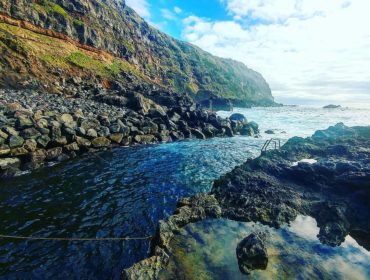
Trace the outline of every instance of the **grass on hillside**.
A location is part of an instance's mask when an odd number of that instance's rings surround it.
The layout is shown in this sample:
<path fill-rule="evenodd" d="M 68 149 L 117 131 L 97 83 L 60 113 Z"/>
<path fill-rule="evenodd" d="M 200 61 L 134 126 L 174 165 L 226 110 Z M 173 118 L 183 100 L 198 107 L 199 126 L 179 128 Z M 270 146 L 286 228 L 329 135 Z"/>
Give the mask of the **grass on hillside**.
<path fill-rule="evenodd" d="M 20 54 L 24 55 L 31 56 L 45 65 L 45 71 L 49 68 L 57 68 L 69 71 L 76 70 L 82 73 L 88 72 L 96 76 L 100 76 L 106 78 L 112 78 L 122 72 L 130 73 L 137 76 L 141 76 L 141 74 L 136 68 L 126 61 L 118 58 L 106 53 L 96 53 L 82 49 L 72 43 L 40 34 L 18 27 L 4 23 L 0 23 L 0 49 L 1 53 L 5 53 L 5 49 L 12 53 L 13 59 L 18 58 Z M 11 60 L 11 57 L 6 58 Z"/>

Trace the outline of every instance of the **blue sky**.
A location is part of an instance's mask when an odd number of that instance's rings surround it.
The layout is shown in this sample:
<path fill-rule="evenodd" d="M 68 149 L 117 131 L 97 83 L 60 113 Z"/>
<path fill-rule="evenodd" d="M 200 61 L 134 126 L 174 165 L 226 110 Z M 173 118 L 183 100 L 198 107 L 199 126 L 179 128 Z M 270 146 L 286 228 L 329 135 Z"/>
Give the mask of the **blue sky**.
<path fill-rule="evenodd" d="M 277 101 L 287 104 L 305 104 L 320 105 L 330 103 L 338 103 L 344 105 L 357 105 L 370 108 L 370 35 L 369 0 L 200 0 L 126 0 L 127 4 L 133 8 L 151 24 L 161 30 L 179 39 L 192 43 L 217 56 L 232 58 L 241 61 L 249 67 L 260 72 L 267 80 Z"/>
<path fill-rule="evenodd" d="M 150 14 L 149 17 L 145 11 L 144 14 L 144 18 L 148 20 L 153 25 L 154 25 L 163 31 L 178 39 L 185 39 L 181 36 L 183 28 L 182 19 L 194 15 L 204 18 L 223 20 L 232 19 L 232 16 L 227 14 L 222 3 L 216 0 L 151 0 L 143 1 L 131 0 L 133 1 L 128 1 L 129 5 L 142 7 L 142 3 L 146 3 L 146 6 Z M 138 8 L 142 11 L 143 9 Z"/>

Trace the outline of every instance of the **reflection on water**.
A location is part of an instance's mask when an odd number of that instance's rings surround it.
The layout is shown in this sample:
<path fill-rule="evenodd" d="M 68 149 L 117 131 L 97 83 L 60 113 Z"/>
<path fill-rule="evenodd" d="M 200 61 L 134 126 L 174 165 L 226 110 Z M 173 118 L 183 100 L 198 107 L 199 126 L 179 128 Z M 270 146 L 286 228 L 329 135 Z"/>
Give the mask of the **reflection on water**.
<path fill-rule="evenodd" d="M 315 219 L 309 216 L 306 216 L 300 215 L 292 222 L 291 222 L 290 226 L 288 229 L 300 237 L 301 237 L 308 240 L 314 240 L 318 241 L 319 240 L 317 236 L 318 236 L 320 230 Z"/>
<path fill-rule="evenodd" d="M 161 279 L 288 279 L 370 279 L 370 253 L 356 243 L 349 235 L 341 246 L 334 248 L 321 244 L 316 237 L 319 231 L 315 219 L 299 215 L 290 227 L 286 226 L 277 230 L 255 223 L 244 223 L 221 219 L 217 220 L 207 220 L 186 226 L 182 231 L 172 242 L 174 250 L 170 260 L 169 269 L 161 274 Z M 264 230 L 269 232 L 267 247 L 269 258 L 267 270 L 255 270 L 248 277 L 239 271 L 236 255 L 236 249 L 238 242 L 251 233 L 258 230 Z"/>

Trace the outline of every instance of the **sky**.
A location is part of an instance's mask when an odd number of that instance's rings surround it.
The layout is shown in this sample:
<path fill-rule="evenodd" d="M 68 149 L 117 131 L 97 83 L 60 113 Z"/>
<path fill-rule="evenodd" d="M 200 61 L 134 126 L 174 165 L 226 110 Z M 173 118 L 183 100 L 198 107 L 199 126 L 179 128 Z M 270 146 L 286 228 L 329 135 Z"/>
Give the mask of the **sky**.
<path fill-rule="evenodd" d="M 127 5 L 133 8 L 153 26 L 178 39 L 192 43 L 217 56 L 236 59 L 262 74 L 269 84 L 276 101 L 287 104 L 325 105 L 331 103 L 348 106 L 355 105 L 370 108 L 370 0 L 126 0 Z"/>

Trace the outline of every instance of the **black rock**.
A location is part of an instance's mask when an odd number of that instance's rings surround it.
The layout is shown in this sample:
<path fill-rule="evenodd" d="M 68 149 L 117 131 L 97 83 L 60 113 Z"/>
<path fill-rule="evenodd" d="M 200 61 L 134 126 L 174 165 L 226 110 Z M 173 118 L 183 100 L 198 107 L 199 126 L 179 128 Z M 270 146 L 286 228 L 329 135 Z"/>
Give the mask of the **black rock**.
<path fill-rule="evenodd" d="M 232 121 L 242 122 L 243 123 L 247 123 L 247 121 L 246 117 L 242 114 L 238 113 L 235 113 L 231 115 L 229 119 Z"/>
<path fill-rule="evenodd" d="M 325 109 L 334 109 L 341 108 L 341 105 L 338 105 L 330 104 L 323 107 Z"/>
<path fill-rule="evenodd" d="M 265 245 L 267 236 L 265 232 L 256 232 L 251 234 L 245 238 L 237 245 L 236 252 L 239 268 L 241 272 L 245 274 L 249 274 L 253 270 L 258 269 L 263 270 L 267 268 L 268 260 L 267 250 Z"/>

